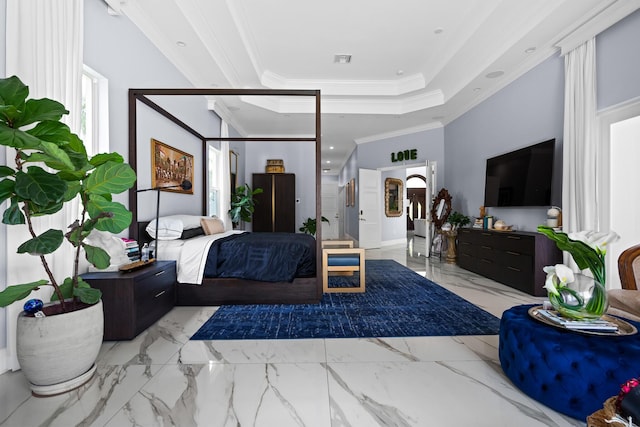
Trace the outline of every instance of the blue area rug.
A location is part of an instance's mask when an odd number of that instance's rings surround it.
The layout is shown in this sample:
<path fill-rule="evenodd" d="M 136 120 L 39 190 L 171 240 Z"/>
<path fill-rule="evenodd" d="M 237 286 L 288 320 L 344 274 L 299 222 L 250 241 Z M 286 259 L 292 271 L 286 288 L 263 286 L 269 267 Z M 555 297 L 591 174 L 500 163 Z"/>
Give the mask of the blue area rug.
<path fill-rule="evenodd" d="M 223 306 L 192 336 L 190 340 L 263 339 L 339 338 L 477 335 L 496 335 L 499 330 L 499 319 L 420 275 L 392 260 L 366 260 L 366 293 L 326 293 L 319 304 L 287 305 L 249 305 Z M 330 286 L 348 286 L 355 278 L 340 276 L 330 277 Z"/>

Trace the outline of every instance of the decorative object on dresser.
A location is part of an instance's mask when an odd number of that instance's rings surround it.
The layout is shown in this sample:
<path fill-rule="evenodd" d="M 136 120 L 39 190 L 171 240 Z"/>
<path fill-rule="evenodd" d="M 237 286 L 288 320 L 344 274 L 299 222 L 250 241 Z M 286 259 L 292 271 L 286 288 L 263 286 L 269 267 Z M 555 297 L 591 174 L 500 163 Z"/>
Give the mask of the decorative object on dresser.
<path fill-rule="evenodd" d="M 562 253 L 553 242 L 540 233 L 530 232 L 480 230 L 473 228 L 458 229 L 458 255 L 457 262 L 459 266 L 532 295 L 539 296 L 546 296 L 547 292 L 544 288 L 545 279 L 544 266 L 562 263 Z"/>
<path fill-rule="evenodd" d="M 285 172 L 284 161 L 281 159 L 268 159 L 265 168 L 265 173 L 283 173 Z"/>
<path fill-rule="evenodd" d="M 111 262 L 109 252 L 86 239 L 95 230 L 118 234 L 129 226 L 133 215 L 120 203 L 112 200 L 112 195 L 131 189 L 136 179 L 136 174 L 119 153 L 101 153 L 89 159 L 84 144 L 61 119 L 68 112 L 62 104 L 51 99 L 27 99 L 30 90 L 17 76 L 0 80 L 0 145 L 15 149 L 15 169 L 7 165 L 0 166 L 0 204 L 7 200 L 2 223 L 24 228 L 30 238 L 18 246 L 17 253 L 37 256 L 43 268 L 44 279 L 6 287 L 0 294 L 0 308 L 25 298 L 37 289 L 52 286 L 51 304 L 29 303 L 18 317 L 16 329 L 16 352 L 19 363 L 33 394 L 46 396 L 62 393 L 81 386 L 91 378 L 96 369 L 95 361 L 101 346 L 103 327 L 101 293 L 79 277 L 79 260 L 83 253 L 89 263 L 98 268 L 108 268 Z M 54 221 L 34 222 L 32 217 L 46 217 L 63 212 L 65 208 L 78 214 L 61 225 L 61 229 L 51 228 L 39 234 L 41 226 L 58 224 Z M 71 277 L 56 277 L 52 265 L 69 260 L 68 269 L 61 269 Z M 51 256 L 66 242 L 70 253 L 52 260 Z M 25 265 L 16 268 L 30 269 L 35 267 L 24 258 Z M 66 202 L 80 202 L 73 208 Z"/>
<path fill-rule="evenodd" d="M 286 232 L 295 233 L 295 217 L 296 203 L 295 199 L 296 195 L 295 190 L 295 174 L 283 173 L 269 174 L 253 173 L 253 188 L 262 188 L 263 192 L 255 196 L 256 206 L 253 214 L 252 229 L 255 232 Z"/>
<path fill-rule="evenodd" d="M 130 272 L 100 272 L 83 274 L 82 278 L 93 287 L 101 290 L 104 309 L 104 340 L 127 340 L 132 339 L 151 325 L 175 306 L 176 265 L 175 261 L 158 261 L 147 268 L 135 270 Z"/>

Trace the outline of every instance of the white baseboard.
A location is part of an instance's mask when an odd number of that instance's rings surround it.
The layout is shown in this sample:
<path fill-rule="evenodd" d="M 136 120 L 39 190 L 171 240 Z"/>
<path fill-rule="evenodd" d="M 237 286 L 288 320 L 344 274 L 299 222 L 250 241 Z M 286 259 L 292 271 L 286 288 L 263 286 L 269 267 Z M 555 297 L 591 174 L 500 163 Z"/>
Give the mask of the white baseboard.
<path fill-rule="evenodd" d="M 2 348 L 1 350 L 0 348 L 0 374 L 1 374 L 9 370 L 8 367 L 8 353 L 6 348 Z"/>
<path fill-rule="evenodd" d="M 402 239 L 389 240 L 380 242 L 382 247 L 388 246 L 392 246 L 396 245 L 405 244 L 407 243 L 407 239 L 405 238 L 400 238 Z"/>

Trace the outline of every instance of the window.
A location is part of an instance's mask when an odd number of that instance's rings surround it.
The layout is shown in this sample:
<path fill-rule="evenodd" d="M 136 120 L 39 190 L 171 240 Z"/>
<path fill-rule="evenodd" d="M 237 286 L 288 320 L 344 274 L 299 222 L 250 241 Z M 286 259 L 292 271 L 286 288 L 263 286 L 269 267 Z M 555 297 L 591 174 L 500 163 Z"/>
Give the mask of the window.
<path fill-rule="evenodd" d="M 97 153 L 109 151 L 109 146 L 108 94 L 108 87 L 107 80 L 102 76 L 88 67 L 84 65 L 82 79 L 82 96 L 81 127 L 79 136 L 83 141 L 86 147 L 89 158 Z"/>
<path fill-rule="evenodd" d="M 220 216 L 220 205 L 219 201 L 220 193 L 220 185 L 222 181 L 218 175 L 221 151 L 209 144 L 208 155 L 208 191 L 209 195 L 208 200 L 208 216 Z"/>

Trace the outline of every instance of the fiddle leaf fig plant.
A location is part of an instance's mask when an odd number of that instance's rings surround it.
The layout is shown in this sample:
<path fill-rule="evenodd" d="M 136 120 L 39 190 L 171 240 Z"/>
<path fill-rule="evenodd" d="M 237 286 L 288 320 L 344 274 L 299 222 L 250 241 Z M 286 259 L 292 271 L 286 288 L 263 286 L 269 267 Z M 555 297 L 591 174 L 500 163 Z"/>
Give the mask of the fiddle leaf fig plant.
<path fill-rule="evenodd" d="M 244 185 L 236 188 L 231 197 L 230 208 L 228 212 L 233 224 L 238 224 L 240 221 L 251 222 L 252 216 L 255 209 L 255 201 L 253 197 L 257 194 L 263 193 L 263 188 L 256 188 L 252 191 L 249 185 L 245 183 Z"/>
<path fill-rule="evenodd" d="M 62 104 L 50 99 L 27 99 L 30 90 L 17 76 L 0 79 L 0 145 L 15 148 L 15 167 L 0 165 L 0 202 L 9 201 L 1 222 L 8 225 L 26 226 L 31 238 L 18 246 L 17 253 L 26 253 L 39 257 L 47 278 L 33 282 L 9 286 L 0 293 L 0 308 L 27 297 L 33 290 L 46 285 L 54 287 L 53 301 L 59 300 L 62 312 L 73 310 L 73 303 L 80 301 L 86 304 L 95 304 L 101 297 L 100 291 L 92 288 L 79 277 L 79 260 L 82 252 L 91 264 L 100 269 L 110 266 L 110 257 L 104 249 L 86 244 L 85 239 L 94 229 L 118 234 L 131 224 L 132 214 L 122 204 L 112 200 L 112 195 L 124 192 L 133 186 L 137 175 L 118 153 L 101 154 L 88 158 L 84 143 L 60 119 L 68 112 Z M 33 218 L 55 214 L 74 198 L 79 198 L 81 206 L 77 218 L 66 230 L 50 229 L 38 232 Z M 59 281 L 53 274 L 46 256 L 56 252 L 66 241 L 74 247 L 72 275 Z"/>

